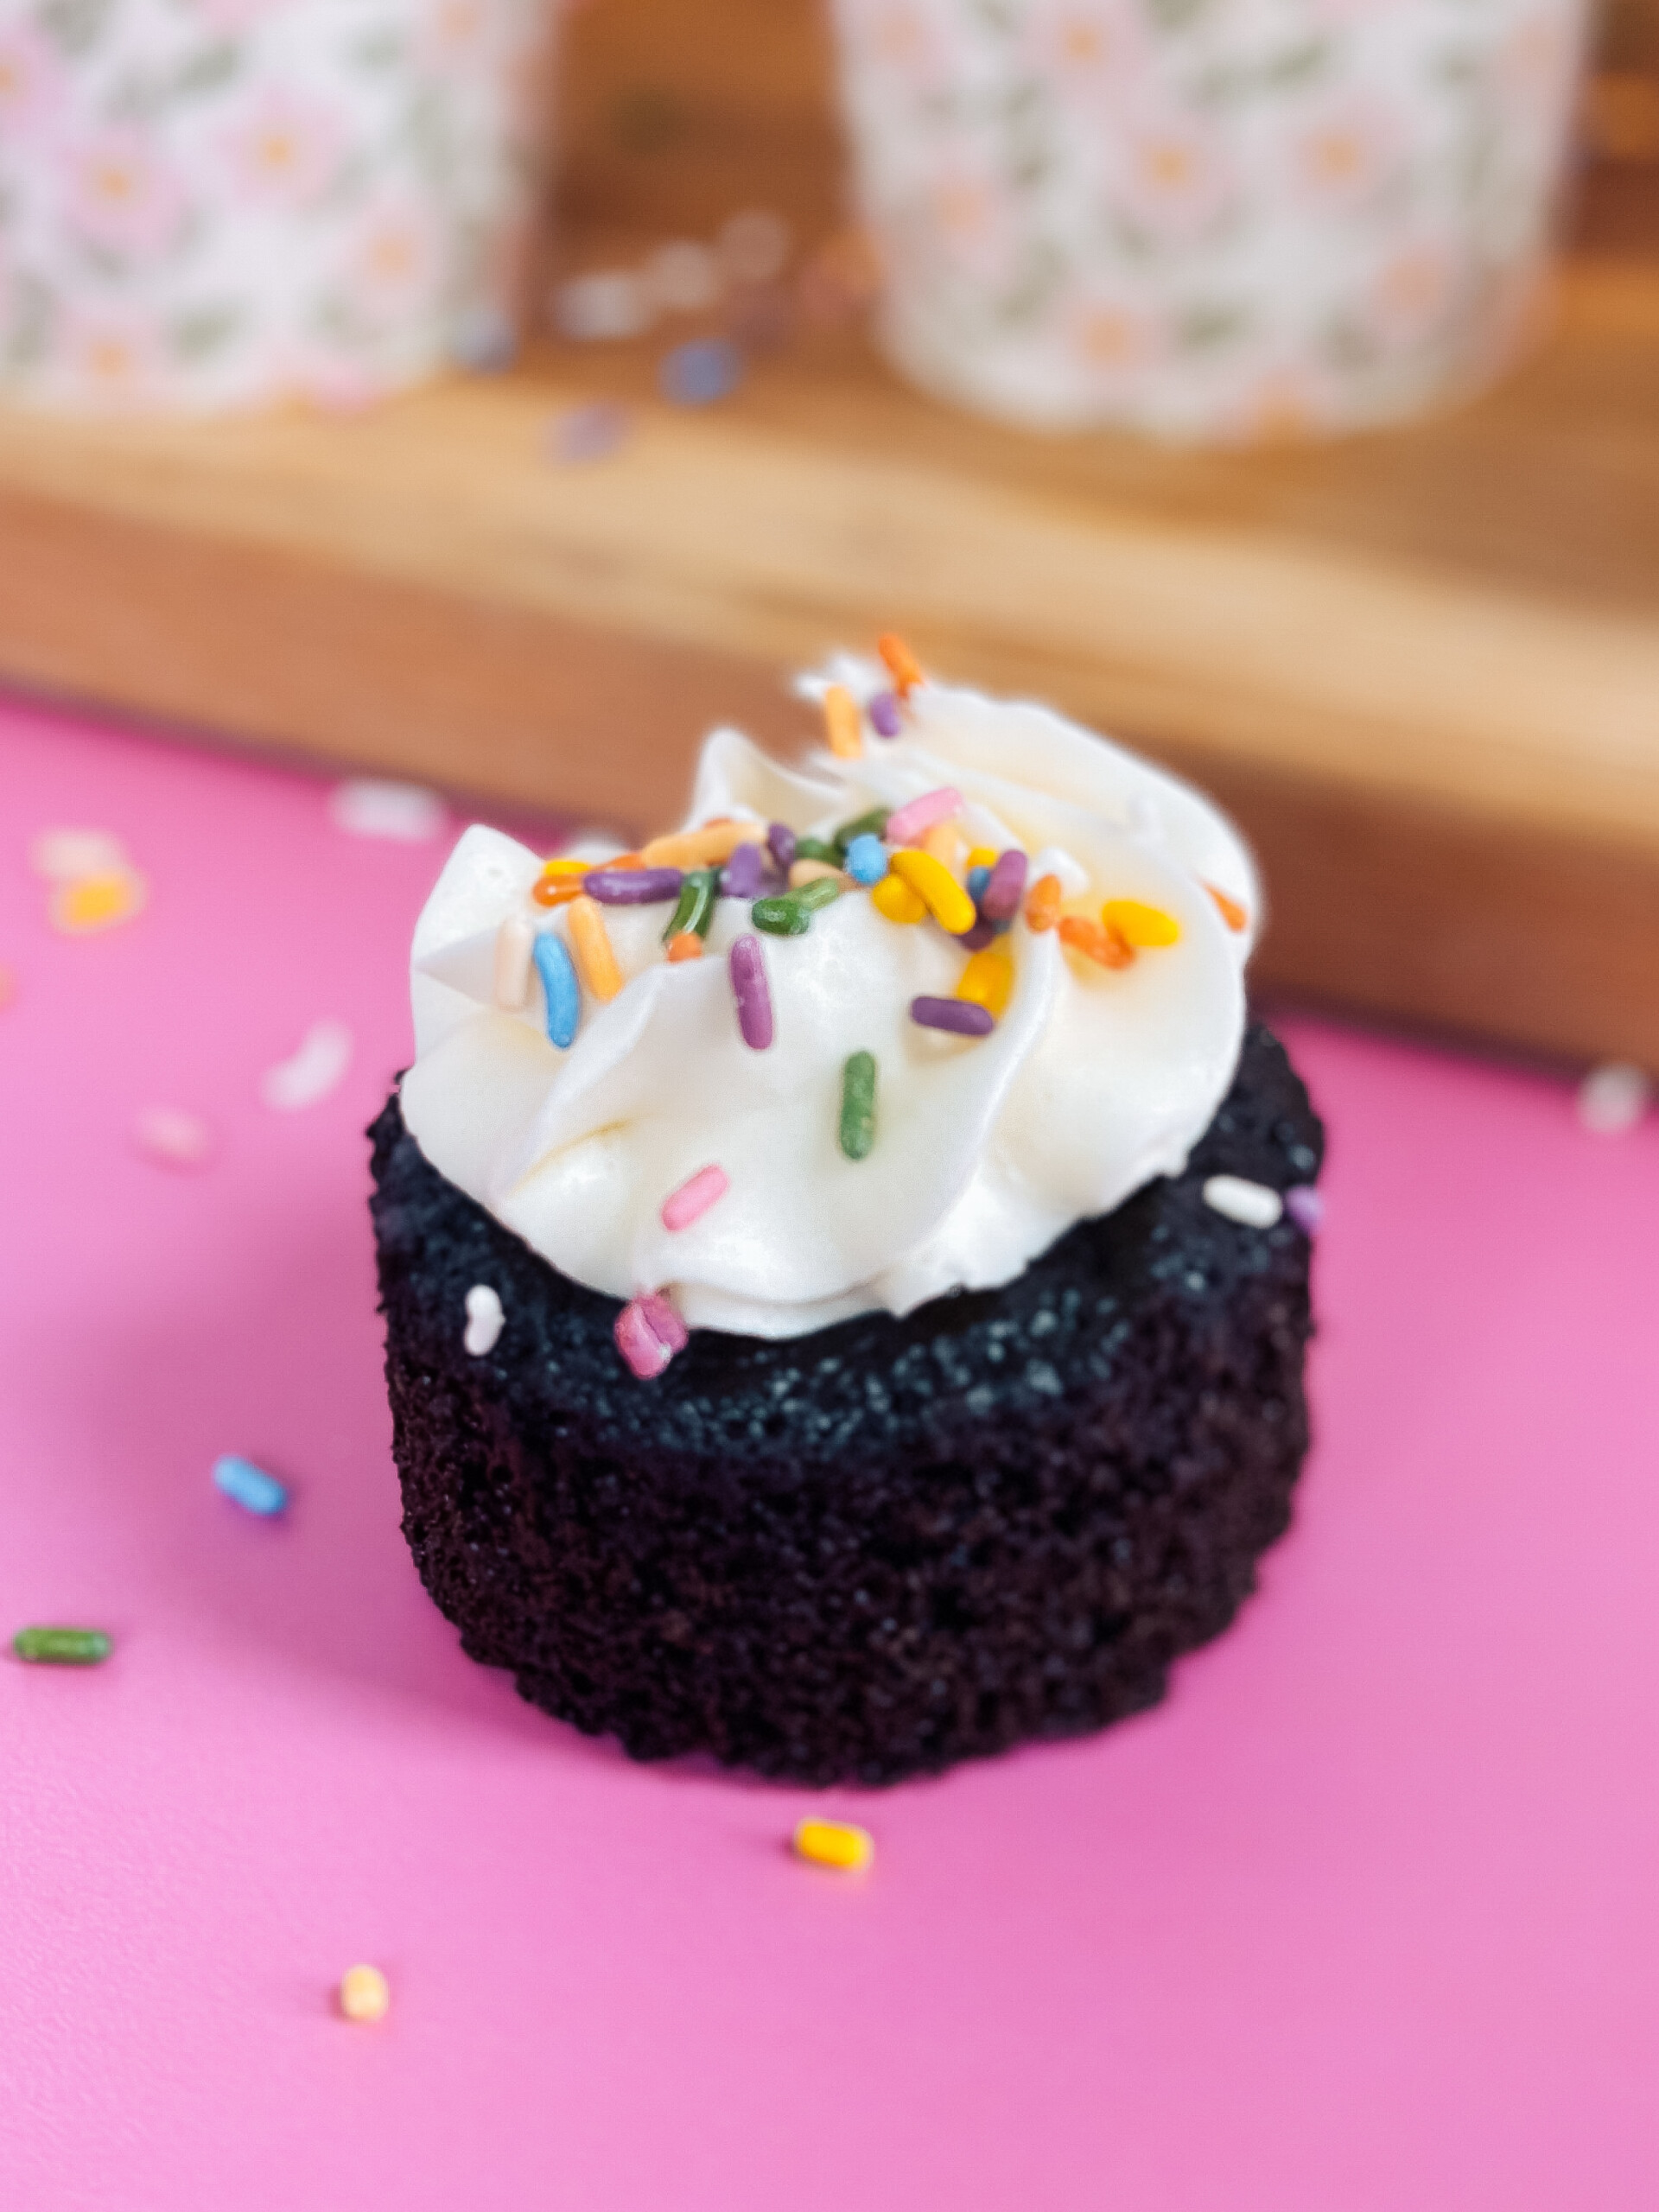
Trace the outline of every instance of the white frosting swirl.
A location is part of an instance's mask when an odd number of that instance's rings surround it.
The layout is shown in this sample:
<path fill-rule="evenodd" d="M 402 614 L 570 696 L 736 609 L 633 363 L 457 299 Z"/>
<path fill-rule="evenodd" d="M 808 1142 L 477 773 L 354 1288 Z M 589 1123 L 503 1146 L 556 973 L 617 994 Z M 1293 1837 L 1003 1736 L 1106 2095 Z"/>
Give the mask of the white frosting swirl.
<path fill-rule="evenodd" d="M 767 1051 L 741 1041 L 725 953 L 751 925 L 747 901 L 721 899 L 702 959 L 670 965 L 662 954 L 664 906 L 610 907 L 605 919 L 626 984 L 607 1005 L 586 998 L 575 1043 L 562 1052 L 545 1036 L 539 984 L 521 1012 L 493 1003 L 495 938 L 510 914 L 564 932 L 568 909 L 544 914 L 526 901 L 542 861 L 508 836 L 476 826 L 460 840 L 417 925 L 411 965 L 416 1058 L 402 1086 L 404 1119 L 428 1160 L 567 1275 L 615 1297 L 665 1288 L 690 1325 L 784 1338 L 873 1308 L 903 1313 L 940 1293 L 1005 1282 L 1077 1219 L 1109 1211 L 1154 1175 L 1178 1172 L 1230 1086 L 1244 1024 L 1243 969 L 1261 907 L 1249 851 L 1219 811 L 1176 779 L 1046 710 L 928 683 L 912 692 L 898 740 L 868 736 L 861 759 L 815 755 L 803 771 L 785 771 L 733 729 L 706 741 L 687 825 L 750 816 L 823 836 L 848 819 L 948 785 L 963 795 L 963 828 L 973 844 L 1027 850 L 1032 880 L 1049 871 L 1095 915 L 1105 897 L 1140 899 L 1177 918 L 1179 941 L 1108 971 L 1017 919 L 1007 938 L 1015 980 L 1006 1014 L 982 1040 L 944 1035 L 912 1021 L 912 998 L 954 994 L 965 954 L 934 922 L 898 925 L 855 890 L 816 914 L 806 936 L 761 938 L 777 1031 Z M 865 1160 L 846 1159 L 836 1140 L 842 1070 L 861 1050 L 878 1061 L 877 1140 Z M 711 1162 L 726 1170 L 729 1190 L 688 1229 L 663 1227 L 664 1199 Z M 849 660 L 801 688 L 841 681 L 865 698 L 879 686 L 874 670 Z M 1246 910 L 1246 928 L 1230 929 L 1208 886 Z"/>

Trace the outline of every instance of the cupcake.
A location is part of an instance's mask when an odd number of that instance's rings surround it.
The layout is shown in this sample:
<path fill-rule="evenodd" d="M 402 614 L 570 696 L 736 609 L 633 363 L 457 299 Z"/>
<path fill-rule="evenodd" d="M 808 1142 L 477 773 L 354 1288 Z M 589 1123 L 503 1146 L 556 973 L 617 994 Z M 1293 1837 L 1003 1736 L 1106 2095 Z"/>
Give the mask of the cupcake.
<path fill-rule="evenodd" d="M 510 1669 L 529 1700 L 647 1759 L 696 1752 L 794 1782 L 887 1781 L 1015 1744 L 1095 1729 L 1161 1696 L 1173 1658 L 1228 1625 L 1288 1515 L 1307 1435 L 1302 1380 L 1319 1125 L 1280 1046 L 1247 1018 L 1243 972 L 1262 909 L 1249 853 L 1223 817 L 1188 785 L 1050 712 L 926 681 L 892 639 L 886 668 L 849 658 L 802 684 L 823 713 L 825 747 L 787 769 L 729 728 L 707 740 L 685 827 L 629 853 L 584 845 L 549 861 L 483 827 L 460 840 L 417 925 L 411 960 L 416 1057 L 374 1127 L 374 1215 L 404 1529 L 423 1581 L 476 1660 Z"/>

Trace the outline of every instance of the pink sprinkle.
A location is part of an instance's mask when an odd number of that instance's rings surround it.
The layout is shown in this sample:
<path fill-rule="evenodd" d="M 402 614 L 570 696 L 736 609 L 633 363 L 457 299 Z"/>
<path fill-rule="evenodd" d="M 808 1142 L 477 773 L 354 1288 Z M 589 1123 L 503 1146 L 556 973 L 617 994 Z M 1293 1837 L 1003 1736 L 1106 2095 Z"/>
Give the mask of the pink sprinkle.
<path fill-rule="evenodd" d="M 639 1379 L 653 1379 L 664 1370 L 672 1357 L 672 1348 L 657 1334 L 645 1313 L 644 1300 L 634 1300 L 623 1306 L 614 1325 L 614 1336 L 618 1349 L 633 1375 Z"/>
<path fill-rule="evenodd" d="M 636 1302 L 652 1332 L 671 1356 L 685 1349 L 689 1342 L 689 1332 L 685 1324 L 671 1303 L 660 1294 L 643 1294 Z"/>
<path fill-rule="evenodd" d="M 665 1230 L 677 1232 L 690 1227 L 721 1198 L 730 1186 L 725 1170 L 713 1163 L 696 1173 L 668 1197 L 661 1209 L 661 1218 Z"/>
<path fill-rule="evenodd" d="M 889 817 L 883 834 L 887 843 L 896 846 L 910 843 L 930 829 L 957 814 L 963 803 L 959 791 L 948 785 L 922 795 L 896 810 Z"/>
<path fill-rule="evenodd" d="M 1300 1185 L 1292 1187 L 1285 1192 L 1285 1210 L 1310 1238 L 1319 1227 L 1324 1213 L 1324 1198 L 1314 1185 Z"/>

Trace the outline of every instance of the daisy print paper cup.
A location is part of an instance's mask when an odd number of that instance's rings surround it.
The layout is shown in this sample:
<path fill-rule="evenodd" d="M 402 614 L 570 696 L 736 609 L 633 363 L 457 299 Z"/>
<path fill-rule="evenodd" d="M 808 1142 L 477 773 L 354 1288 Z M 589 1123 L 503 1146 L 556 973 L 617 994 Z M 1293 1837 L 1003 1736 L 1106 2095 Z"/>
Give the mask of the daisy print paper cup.
<path fill-rule="evenodd" d="M 856 194 L 886 270 L 878 334 L 900 371 L 944 398 L 1032 428 L 1117 426 L 1176 440 L 1238 442 L 1290 434 L 1334 433 L 1402 417 L 1469 393 L 1501 369 L 1532 327 L 1565 169 L 1586 27 L 1584 0 L 833 0 Z"/>
<path fill-rule="evenodd" d="M 536 175 L 555 0 L 0 0 L 0 398 L 71 410 L 219 410 L 299 398 L 341 406 L 365 403 L 461 359 L 493 359 L 511 350 Z"/>

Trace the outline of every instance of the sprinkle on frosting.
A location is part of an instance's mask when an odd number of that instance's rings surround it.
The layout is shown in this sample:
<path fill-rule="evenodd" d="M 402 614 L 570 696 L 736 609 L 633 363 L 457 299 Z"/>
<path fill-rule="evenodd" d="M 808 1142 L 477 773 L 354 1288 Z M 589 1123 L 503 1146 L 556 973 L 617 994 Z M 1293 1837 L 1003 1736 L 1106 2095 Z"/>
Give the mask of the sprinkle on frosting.
<path fill-rule="evenodd" d="M 865 1050 L 851 1054 L 843 1065 L 838 1136 L 841 1150 L 849 1160 L 861 1160 L 868 1157 L 874 1147 L 875 1126 L 876 1063 L 874 1055 Z"/>
<path fill-rule="evenodd" d="M 892 677 L 900 698 L 907 698 L 911 691 L 925 681 L 923 672 L 903 638 L 889 632 L 878 638 L 878 651 Z"/>
<path fill-rule="evenodd" d="M 561 1050 L 567 1049 L 575 1042 L 580 1023 L 581 999 L 575 968 L 569 952 L 561 939 L 549 931 L 537 935 L 534 945 L 535 965 L 542 983 L 544 997 L 546 1033 L 550 1042 Z"/>
<path fill-rule="evenodd" d="M 755 1051 L 768 1049 L 773 1042 L 773 1014 L 764 959 L 759 940 L 750 934 L 738 938 L 728 955 L 728 968 L 743 1042 Z"/>
<path fill-rule="evenodd" d="M 889 845 L 900 846 L 912 843 L 926 831 L 959 812 L 962 803 L 961 793 L 953 787 L 941 787 L 916 797 L 893 811 L 888 818 L 884 834 Z"/>
<path fill-rule="evenodd" d="M 1055 928 L 1059 918 L 1064 890 L 1058 877 L 1049 872 L 1039 878 L 1027 899 L 1025 918 L 1027 929 L 1033 933 L 1041 933 Z"/>
<path fill-rule="evenodd" d="M 912 1020 L 920 1026 L 969 1037 L 981 1037 L 989 1034 L 995 1026 L 994 1017 L 987 1007 L 958 999 L 947 999 L 923 995 L 912 998 L 910 1009 Z"/>
<path fill-rule="evenodd" d="M 1116 928 L 1084 916 L 1061 916 L 1057 927 L 1059 938 L 1065 945 L 1106 969 L 1126 969 L 1135 959 L 1135 951 Z"/>
<path fill-rule="evenodd" d="M 689 1179 L 665 1199 L 661 1209 L 662 1225 L 671 1232 L 679 1232 L 691 1226 L 726 1194 L 730 1186 L 727 1173 L 718 1164 L 709 1164 Z"/>
<path fill-rule="evenodd" d="M 825 690 L 823 702 L 827 739 L 831 752 L 839 759 L 856 760 L 863 751 L 862 715 L 857 702 L 846 686 L 834 683 Z"/>
<path fill-rule="evenodd" d="M 903 847 L 891 855 L 891 871 L 912 889 L 944 929 L 956 936 L 972 927 L 976 918 L 976 909 L 965 889 L 942 861 L 931 854 Z"/>
<path fill-rule="evenodd" d="M 623 980 L 600 906 L 584 894 L 572 900 L 569 910 L 571 945 L 582 982 L 594 997 L 605 1003 L 613 999 L 622 988 Z"/>

